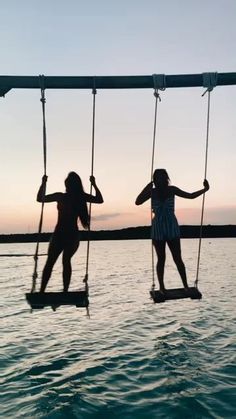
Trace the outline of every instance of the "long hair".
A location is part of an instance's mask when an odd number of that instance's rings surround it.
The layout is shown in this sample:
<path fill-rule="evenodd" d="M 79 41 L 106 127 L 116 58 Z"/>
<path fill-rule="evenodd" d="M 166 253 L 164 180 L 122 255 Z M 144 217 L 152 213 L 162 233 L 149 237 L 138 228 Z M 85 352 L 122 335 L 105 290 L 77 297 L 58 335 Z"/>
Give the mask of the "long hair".
<path fill-rule="evenodd" d="M 153 181 L 155 186 L 158 190 L 161 198 L 165 198 L 167 193 L 167 189 L 169 185 L 170 181 L 169 175 L 165 169 L 156 169 L 154 172 L 153 177 Z"/>
<path fill-rule="evenodd" d="M 85 198 L 85 194 L 80 176 L 75 172 L 70 172 L 65 180 L 65 182 L 66 190 L 71 200 L 73 208 L 74 208 L 80 220 L 83 227 L 87 229 L 89 226 L 90 222 L 87 205 Z"/>

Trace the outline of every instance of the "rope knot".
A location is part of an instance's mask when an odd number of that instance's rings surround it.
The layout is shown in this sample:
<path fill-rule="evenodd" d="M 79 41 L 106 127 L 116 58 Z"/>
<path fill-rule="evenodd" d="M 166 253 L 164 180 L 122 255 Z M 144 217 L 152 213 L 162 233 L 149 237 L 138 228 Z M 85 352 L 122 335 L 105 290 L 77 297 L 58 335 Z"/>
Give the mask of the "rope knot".
<path fill-rule="evenodd" d="M 161 103 L 161 97 L 157 89 L 155 89 L 154 93 L 154 97 L 160 101 Z"/>

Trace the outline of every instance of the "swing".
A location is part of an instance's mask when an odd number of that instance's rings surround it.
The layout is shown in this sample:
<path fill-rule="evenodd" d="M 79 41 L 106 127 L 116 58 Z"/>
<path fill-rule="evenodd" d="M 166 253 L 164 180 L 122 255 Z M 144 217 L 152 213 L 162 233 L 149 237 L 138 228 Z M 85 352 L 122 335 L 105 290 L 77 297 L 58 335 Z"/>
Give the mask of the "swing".
<path fill-rule="evenodd" d="M 88 307 L 89 303 L 88 297 L 88 293 L 85 291 L 69 291 L 67 292 L 49 292 L 39 293 L 41 292 L 26 293 L 26 299 L 28 303 L 31 307 L 31 309 L 43 309 L 44 307 L 51 306 L 53 310 L 62 305 L 70 305 L 78 307 Z"/>
<path fill-rule="evenodd" d="M 187 298 L 196 299 L 201 299 L 202 295 L 200 291 L 194 286 L 195 287 L 189 287 L 188 289 L 182 288 L 170 289 L 166 289 L 164 293 L 160 291 L 155 290 L 151 290 L 150 293 L 151 297 L 155 303 L 161 303 L 166 301 L 167 300 L 174 300 Z"/>
<path fill-rule="evenodd" d="M 202 231 L 204 211 L 205 198 L 205 194 L 204 192 L 202 202 L 201 217 L 199 241 L 197 264 L 196 280 L 193 287 L 183 288 L 167 289 L 163 292 L 156 290 L 155 291 L 154 269 L 154 262 L 153 245 L 152 248 L 152 287 L 150 291 L 150 295 L 154 302 L 155 303 L 160 303 L 164 302 L 168 300 L 175 300 L 188 298 L 200 300 L 202 298 L 202 294 L 198 289 L 198 281 L 200 262 L 200 258 L 202 235 Z M 217 83 L 217 73 L 203 73 L 203 87 L 206 87 L 206 91 L 202 95 L 203 97 L 207 91 L 208 93 L 207 117 L 206 140 L 205 159 L 204 180 L 207 176 L 207 164 L 208 150 L 209 132 L 210 110 L 210 94 L 213 89 Z M 157 89 L 165 90 L 165 75 L 155 75 L 154 73 L 153 78 L 154 85 L 155 107 L 154 118 L 153 141 L 152 152 L 151 175 L 151 181 L 152 177 L 154 165 L 154 157 L 156 137 L 157 113 L 157 109 L 158 99 L 160 102 L 160 96 Z M 152 207 L 151 209 L 151 218 L 152 216 Z"/>
<path fill-rule="evenodd" d="M 88 308 L 89 304 L 88 271 L 89 259 L 90 229 L 90 223 L 89 225 L 87 246 L 86 269 L 86 273 L 83 281 L 85 285 L 84 290 L 61 292 L 35 292 L 36 284 L 36 280 L 38 276 L 37 270 L 38 256 L 39 244 L 43 221 L 44 202 L 42 202 L 38 233 L 38 238 L 34 258 L 35 263 L 32 278 L 32 285 L 31 292 L 25 294 L 26 299 L 32 310 L 35 309 L 42 309 L 45 307 L 50 306 L 55 311 L 60 306 L 66 306 L 71 305 L 80 308 Z M 43 120 L 43 147 L 44 169 L 44 175 L 46 176 L 47 139 L 46 132 L 45 104 L 46 102 L 45 95 L 44 76 L 39 76 L 41 91 L 41 97 Z M 93 97 L 93 108 L 92 131 L 92 152 L 91 175 L 93 177 L 94 159 L 94 149 L 95 127 L 95 97 L 96 93 L 95 82 L 94 78 L 94 87 L 92 91 Z M 91 222 L 91 203 L 89 203 L 89 217 Z M 90 195 L 92 192 L 92 184 L 90 184 Z"/>

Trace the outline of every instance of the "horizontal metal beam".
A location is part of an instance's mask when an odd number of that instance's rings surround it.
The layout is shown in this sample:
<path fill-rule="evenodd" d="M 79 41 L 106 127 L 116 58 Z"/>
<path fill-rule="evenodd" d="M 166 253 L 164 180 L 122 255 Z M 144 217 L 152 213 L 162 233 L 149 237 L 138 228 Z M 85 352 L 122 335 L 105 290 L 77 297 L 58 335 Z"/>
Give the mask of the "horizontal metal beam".
<path fill-rule="evenodd" d="M 137 76 L 44 76 L 43 81 L 46 89 L 117 89 L 143 89 L 154 88 L 154 79 L 152 75 L 141 76 L 135 75 Z M 3 96 L 12 89 L 34 89 L 40 88 L 40 76 L 4 76 L 0 76 L 0 96 Z M 188 87 L 199 87 L 203 86 L 203 74 L 185 74 L 181 75 L 165 75 L 165 88 Z M 230 73 L 217 73 L 217 86 L 236 85 L 236 75 L 235 71 Z"/>

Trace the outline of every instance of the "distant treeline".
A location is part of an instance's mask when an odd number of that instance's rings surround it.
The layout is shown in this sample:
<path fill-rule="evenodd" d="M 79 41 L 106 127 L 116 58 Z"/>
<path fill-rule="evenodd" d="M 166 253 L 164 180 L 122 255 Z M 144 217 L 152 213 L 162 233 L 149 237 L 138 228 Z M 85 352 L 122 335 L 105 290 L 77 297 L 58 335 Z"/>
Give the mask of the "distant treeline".
<path fill-rule="evenodd" d="M 131 227 L 118 230 L 111 230 L 89 231 L 80 231 L 81 242 L 88 239 L 88 234 L 91 241 L 98 240 L 121 240 L 144 239 L 150 239 L 150 226 L 143 226 L 141 227 Z M 40 238 L 36 232 L 31 234 L 4 234 L 0 235 L 0 243 L 12 243 L 33 242 L 37 242 L 38 238 L 40 242 L 48 242 L 52 233 L 41 233 Z M 213 238 L 236 237 L 236 225 L 221 225 L 217 226 L 213 225 L 203 226 L 202 235 L 203 238 Z M 184 226 L 180 226 L 181 234 L 181 238 L 198 238 L 200 234 L 200 226 L 195 226 L 188 225 Z"/>

